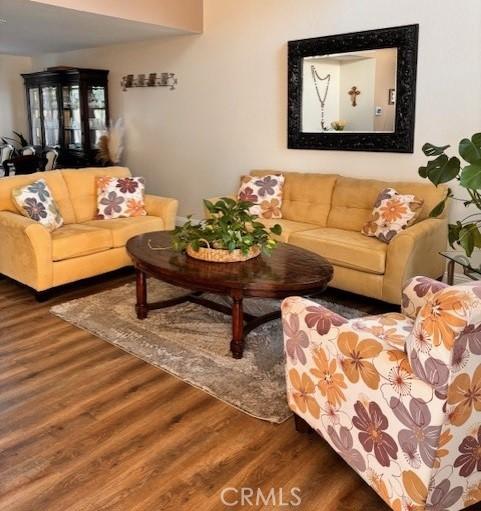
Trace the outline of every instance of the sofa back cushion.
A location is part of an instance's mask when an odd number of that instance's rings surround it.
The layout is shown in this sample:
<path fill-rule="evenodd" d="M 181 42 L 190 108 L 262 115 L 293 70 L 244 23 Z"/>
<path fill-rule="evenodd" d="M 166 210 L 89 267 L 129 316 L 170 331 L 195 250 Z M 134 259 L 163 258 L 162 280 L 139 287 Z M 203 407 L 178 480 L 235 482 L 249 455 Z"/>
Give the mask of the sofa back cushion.
<path fill-rule="evenodd" d="M 51 192 L 65 223 L 75 223 L 76 219 L 72 203 L 70 199 L 69 192 L 63 177 L 62 172 L 58 170 L 42 172 L 26 175 L 22 175 L 6 177 L 0 179 L 0 211 L 7 211 L 19 213 L 19 209 L 15 204 L 12 198 L 12 190 L 21 187 L 31 184 L 41 179 L 45 180 Z"/>
<path fill-rule="evenodd" d="M 332 193 L 338 176 L 334 174 L 323 174 L 311 173 L 289 172 L 269 170 L 256 170 L 251 172 L 251 175 L 260 176 L 271 174 L 282 173 L 285 177 L 283 189 L 282 208 L 282 218 L 288 220 L 318 225 L 322 227 L 326 226 L 329 213 L 331 206 Z"/>
<path fill-rule="evenodd" d="M 369 220 L 373 207 L 380 192 L 386 188 L 394 188 L 399 194 L 412 194 L 425 201 L 417 221 L 427 218 L 431 210 L 445 197 L 448 189 L 444 186 L 436 187 L 430 183 L 416 182 L 387 182 L 378 180 L 338 177 L 332 196 L 332 204 L 327 223 L 328 227 L 338 228 L 347 230 L 360 231 L 365 223 Z"/>
<path fill-rule="evenodd" d="M 97 208 L 97 197 L 96 178 L 102 176 L 123 177 L 127 177 L 131 176 L 129 169 L 125 167 L 111 166 L 113 167 L 97 168 L 69 169 L 62 172 L 71 200 L 75 215 L 76 223 L 81 223 L 95 219 Z"/>

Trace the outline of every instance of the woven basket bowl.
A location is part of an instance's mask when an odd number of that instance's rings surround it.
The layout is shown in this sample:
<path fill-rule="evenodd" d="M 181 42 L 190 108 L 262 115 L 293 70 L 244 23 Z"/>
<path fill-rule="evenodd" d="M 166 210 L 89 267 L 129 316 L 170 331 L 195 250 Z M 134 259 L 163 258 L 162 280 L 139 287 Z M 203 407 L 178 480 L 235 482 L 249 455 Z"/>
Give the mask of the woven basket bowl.
<path fill-rule="evenodd" d="M 242 262 L 258 256 L 261 252 L 260 248 L 256 246 L 252 247 L 247 254 L 243 254 L 240 249 L 235 249 L 234 251 L 230 252 L 224 249 L 216 249 L 200 247 L 198 251 L 196 251 L 190 246 L 188 246 L 186 251 L 189 256 L 196 259 L 211 262 L 227 263 L 232 262 Z"/>

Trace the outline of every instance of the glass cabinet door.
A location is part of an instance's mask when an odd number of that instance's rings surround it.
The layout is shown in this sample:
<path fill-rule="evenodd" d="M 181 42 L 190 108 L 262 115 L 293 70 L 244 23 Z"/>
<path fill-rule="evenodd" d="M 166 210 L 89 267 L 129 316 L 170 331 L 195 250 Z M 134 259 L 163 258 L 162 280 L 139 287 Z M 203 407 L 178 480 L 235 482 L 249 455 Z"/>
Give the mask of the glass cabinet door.
<path fill-rule="evenodd" d="M 90 149 L 96 148 L 100 137 L 102 136 L 107 128 L 106 109 L 106 91 L 104 86 L 88 86 L 88 124 L 90 132 Z"/>
<path fill-rule="evenodd" d="M 32 142 L 33 146 L 42 146 L 41 112 L 40 101 L 40 94 L 38 88 L 30 88 L 29 91 L 30 116 L 31 118 Z"/>
<path fill-rule="evenodd" d="M 45 146 L 55 146 L 59 144 L 59 118 L 57 94 L 57 86 L 48 86 L 41 89 L 42 93 L 43 113 L 44 126 Z"/>
<path fill-rule="evenodd" d="M 62 86 L 63 110 L 63 118 L 64 124 L 63 128 L 64 132 L 64 144 L 69 149 L 82 149 L 82 132 L 81 121 L 80 98 L 79 86 L 77 85 Z"/>

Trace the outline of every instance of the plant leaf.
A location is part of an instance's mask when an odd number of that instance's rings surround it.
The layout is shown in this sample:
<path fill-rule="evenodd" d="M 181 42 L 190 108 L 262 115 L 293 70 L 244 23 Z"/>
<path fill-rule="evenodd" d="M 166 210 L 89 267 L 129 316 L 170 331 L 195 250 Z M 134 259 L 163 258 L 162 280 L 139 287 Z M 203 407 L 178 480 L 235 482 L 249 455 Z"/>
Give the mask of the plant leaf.
<path fill-rule="evenodd" d="M 472 143 L 480 150 L 481 150 L 481 133 L 475 133 L 471 138 Z"/>
<path fill-rule="evenodd" d="M 270 230 L 273 234 L 277 235 L 281 235 L 282 231 L 282 229 L 281 225 L 277 224 L 276 224 L 270 228 Z"/>
<path fill-rule="evenodd" d="M 462 227 L 462 226 L 459 222 L 456 224 L 449 224 L 448 229 L 448 237 L 449 245 L 453 248 L 455 248 L 454 245 L 459 239 L 460 231 Z"/>
<path fill-rule="evenodd" d="M 459 243 L 466 253 L 467 256 L 470 257 L 474 249 L 475 243 L 475 235 L 474 231 L 478 228 L 473 224 L 467 224 L 460 229 L 459 236 Z"/>
<path fill-rule="evenodd" d="M 421 178 L 426 178 L 428 177 L 427 168 L 426 166 L 422 166 L 418 168 L 418 172 Z"/>
<path fill-rule="evenodd" d="M 427 163 L 427 178 L 436 186 L 442 183 L 447 183 L 458 176 L 460 169 L 460 160 L 456 157 L 449 158 L 443 154 Z"/>
<path fill-rule="evenodd" d="M 459 153 L 464 160 L 472 164 L 477 163 L 481 163 L 481 151 L 470 139 L 465 138 L 460 141 L 459 146 Z"/>
<path fill-rule="evenodd" d="M 443 154 L 446 149 L 450 147 L 450 145 L 440 146 L 436 146 L 430 143 L 425 143 L 422 147 L 422 149 L 423 153 L 427 156 L 437 156 Z"/>
<path fill-rule="evenodd" d="M 441 201 L 433 208 L 429 214 L 429 217 L 437 217 L 442 214 L 445 208 L 445 205 L 448 197 L 447 197 Z"/>
<path fill-rule="evenodd" d="M 474 164 L 466 166 L 462 171 L 460 177 L 460 185 L 465 188 L 472 189 L 476 190 L 481 188 L 481 162 L 478 164 Z"/>

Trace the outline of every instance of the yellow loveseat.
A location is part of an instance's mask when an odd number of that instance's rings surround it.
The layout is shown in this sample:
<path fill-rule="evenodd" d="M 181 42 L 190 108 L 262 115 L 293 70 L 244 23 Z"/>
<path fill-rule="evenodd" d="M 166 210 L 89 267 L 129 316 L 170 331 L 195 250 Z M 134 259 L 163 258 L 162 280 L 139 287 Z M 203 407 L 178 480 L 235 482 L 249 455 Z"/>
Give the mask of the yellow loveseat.
<path fill-rule="evenodd" d="M 322 174 L 258 170 L 250 173 L 255 176 L 282 173 L 285 177 L 282 207 L 282 220 L 261 220 L 268 226 L 278 223 L 284 228 L 279 240 L 313 251 L 327 258 L 334 265 L 334 275 L 331 286 L 396 304 L 400 303 L 403 284 L 409 279 L 420 274 L 437 279 L 444 274 L 444 264 L 439 252 L 447 247 L 447 220 L 445 216 L 441 218 L 427 218 L 431 209 L 445 197 L 448 188 L 421 182 L 392 182 L 344 177 L 336 174 Z M 413 194 L 424 200 L 424 205 L 417 223 L 398 234 L 388 245 L 375 238 L 361 234 L 361 228 L 369 218 L 378 195 L 386 187 L 395 188 L 400 194 Z"/>
<path fill-rule="evenodd" d="M 95 177 L 100 176 L 126 177 L 131 175 L 129 169 L 122 167 L 108 167 L 106 168 L 68 169 L 51 171 L 22 176 L 13 176 L 0 179 L 0 273 L 27 285 L 37 291 L 43 291 L 57 286 L 117 269 L 132 264 L 124 246 L 130 237 L 146 232 L 174 229 L 178 203 L 175 199 L 146 195 L 145 204 L 148 216 L 107 220 L 96 220 L 96 194 Z M 39 179 L 45 179 L 64 219 L 64 225 L 51 233 L 39 223 L 20 215 L 11 197 L 11 189 L 31 183 Z"/>

